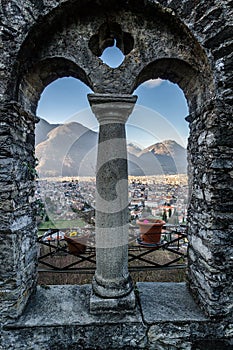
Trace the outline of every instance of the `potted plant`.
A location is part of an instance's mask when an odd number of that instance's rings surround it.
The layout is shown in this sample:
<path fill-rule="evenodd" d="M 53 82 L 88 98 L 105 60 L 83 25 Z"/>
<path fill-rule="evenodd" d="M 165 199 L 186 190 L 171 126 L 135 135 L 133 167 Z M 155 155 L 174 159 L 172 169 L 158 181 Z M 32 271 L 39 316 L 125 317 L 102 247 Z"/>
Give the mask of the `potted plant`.
<path fill-rule="evenodd" d="M 81 237 L 79 233 L 77 231 L 73 231 L 65 234 L 64 239 L 66 240 L 68 247 L 69 252 L 75 255 L 79 255 L 80 254 L 85 253 L 86 249 L 86 241 L 87 237 Z"/>
<path fill-rule="evenodd" d="M 147 218 L 142 218 L 136 221 L 136 222 L 139 227 L 140 233 L 140 237 L 143 243 L 156 244 L 160 243 L 162 228 L 166 223 L 164 220 L 158 219 L 154 217 L 145 217 Z"/>

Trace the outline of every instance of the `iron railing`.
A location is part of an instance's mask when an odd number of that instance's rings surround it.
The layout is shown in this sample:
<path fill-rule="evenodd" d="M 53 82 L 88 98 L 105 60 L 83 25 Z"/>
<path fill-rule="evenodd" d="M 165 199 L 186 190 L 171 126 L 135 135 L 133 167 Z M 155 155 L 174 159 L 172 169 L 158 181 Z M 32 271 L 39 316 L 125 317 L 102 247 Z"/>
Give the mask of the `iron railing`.
<path fill-rule="evenodd" d="M 130 229 L 129 240 L 128 253 L 129 271 L 141 271 L 163 269 L 161 270 L 178 269 L 182 269 L 187 267 L 187 235 L 185 226 L 167 226 L 163 229 L 160 243 L 156 244 L 147 244 L 142 242 L 137 228 L 134 227 Z M 95 235 L 93 229 L 87 229 L 88 235 L 86 234 L 85 250 L 82 249 L 74 253 L 64 238 L 60 236 L 60 229 L 52 229 L 46 231 L 43 235 L 38 238 L 39 250 L 38 262 L 39 264 L 39 272 L 57 272 L 62 273 L 73 272 L 89 274 L 88 273 L 94 274 L 96 261 L 94 238 Z M 166 252 L 166 258 L 161 263 L 161 251 Z"/>

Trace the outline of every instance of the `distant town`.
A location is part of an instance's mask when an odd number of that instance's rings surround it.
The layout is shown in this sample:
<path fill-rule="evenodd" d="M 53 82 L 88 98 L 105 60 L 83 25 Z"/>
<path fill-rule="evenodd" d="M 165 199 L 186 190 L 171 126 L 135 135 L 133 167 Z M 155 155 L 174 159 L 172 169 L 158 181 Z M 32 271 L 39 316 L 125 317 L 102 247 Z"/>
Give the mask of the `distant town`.
<path fill-rule="evenodd" d="M 49 226 L 50 221 L 55 225 L 61 221 L 70 222 L 71 227 L 73 221 L 77 227 L 77 220 L 80 219 L 80 225 L 91 224 L 93 225 L 95 221 L 95 178 L 91 177 L 57 177 L 55 178 L 38 179 L 35 193 L 35 197 L 37 205 L 38 219 L 38 224 L 42 225 L 47 222 Z M 164 175 L 133 177 L 129 177 L 129 222 L 134 224 L 137 218 L 151 215 L 164 220 L 169 223 L 177 225 L 186 223 L 188 192 L 187 175 L 182 174 L 178 175 Z"/>

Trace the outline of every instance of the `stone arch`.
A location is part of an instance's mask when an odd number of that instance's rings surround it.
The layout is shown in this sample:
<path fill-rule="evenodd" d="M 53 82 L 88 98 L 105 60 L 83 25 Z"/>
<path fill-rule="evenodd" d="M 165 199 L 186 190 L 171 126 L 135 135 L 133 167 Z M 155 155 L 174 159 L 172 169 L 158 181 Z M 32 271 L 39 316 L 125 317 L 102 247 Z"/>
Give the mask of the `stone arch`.
<path fill-rule="evenodd" d="M 101 25 L 99 29 L 97 34 L 93 35 L 90 39 L 89 43 L 89 47 L 94 54 L 99 57 L 101 56 L 103 52 L 106 48 L 114 45 L 114 40 L 116 40 L 116 45 L 125 55 L 129 54 L 132 49 L 133 49 L 134 41 L 132 36 L 128 33 L 122 31 L 121 27 L 118 23 L 106 22 Z"/>
<path fill-rule="evenodd" d="M 32 26 L 22 44 L 14 65 L 13 75 L 22 79 L 29 69 L 39 62 L 56 57 L 71 61 L 84 71 L 96 93 L 118 93 L 132 93 L 135 77 L 150 64 L 156 60 L 170 58 L 182 60 L 205 76 L 206 86 L 213 87 L 211 79 L 212 75 L 205 52 L 192 33 L 177 16 L 166 8 L 156 3 L 139 4 L 136 8 L 130 3 L 119 4 L 114 1 L 108 2 L 93 2 L 88 11 L 82 6 L 82 1 L 66 1 L 46 14 L 42 19 Z M 113 70 L 102 63 L 99 57 L 104 49 L 111 44 L 115 37 L 116 44 L 125 55 L 125 59 L 119 68 Z M 13 85 L 11 80 L 8 86 L 8 94 L 15 97 L 18 93 L 17 86 Z M 46 36 L 46 44 L 43 40 Z M 117 80 L 120 84 L 114 84 Z"/>
<path fill-rule="evenodd" d="M 45 87 L 56 79 L 64 77 L 71 76 L 80 80 L 84 83 L 91 88 L 91 84 L 88 78 L 83 69 L 79 67 L 76 63 L 63 57 L 52 57 L 39 61 L 33 65 L 30 69 L 18 82 L 15 93 L 15 98 L 25 109 L 31 111 L 34 115 L 36 112 L 37 104 L 39 100 L 40 96 L 42 92 Z"/>
<path fill-rule="evenodd" d="M 203 77 L 201 73 L 196 68 L 191 66 L 190 64 L 183 60 L 175 58 L 171 58 L 163 57 L 151 62 L 142 69 L 138 75 L 136 79 L 133 87 L 133 91 L 141 84 L 146 81 L 150 79 L 155 79 L 159 78 L 169 80 L 174 83 L 179 85 L 185 95 L 191 113 L 195 111 L 198 105 L 203 105 L 207 99 L 214 94 L 210 89 L 211 79 L 208 79 L 206 86 L 202 82 Z"/>
<path fill-rule="evenodd" d="M 3 182 L 1 214 L 2 222 L 0 235 L 2 240 L 4 283 L 0 286 L 4 302 L 1 306 L 1 323 L 14 319 L 22 314 L 29 297 L 35 289 L 36 283 L 35 215 L 30 201 L 33 193 L 33 144 L 35 117 L 35 107 L 43 87 L 55 78 L 69 74 L 85 82 L 98 94 L 117 94 L 117 103 L 124 94 L 128 95 L 148 77 L 164 76 L 180 85 L 187 96 L 191 113 L 187 118 L 190 123 L 191 136 L 189 144 L 189 155 L 191 180 L 191 192 L 189 212 L 189 286 L 197 301 L 209 316 L 216 320 L 219 316 L 227 320 L 219 325 L 217 337 L 222 338 L 222 330 L 230 338 L 230 327 L 227 321 L 231 311 L 232 278 L 229 243 L 232 233 L 232 186 L 232 155 L 231 72 L 231 29 L 227 22 L 230 17 L 229 2 L 223 0 L 207 2 L 196 0 L 195 4 L 188 0 L 172 1 L 168 0 L 146 1 L 67 0 L 59 2 L 55 0 L 37 1 L 36 5 L 29 1 L 21 2 L 21 7 L 15 5 L 15 0 L 3 1 L 5 11 L 3 41 L 4 52 L 1 70 L 4 80 L 0 88 L 4 103 L 1 112 L 2 139 L 0 176 Z M 88 49 L 88 42 L 106 20 L 106 16 L 114 23 L 121 24 L 122 32 L 133 33 L 134 44 L 132 50 L 128 50 L 121 66 L 114 70 L 101 63 L 98 57 Z M 198 324 L 198 336 L 191 321 L 186 328 L 182 329 L 178 339 L 185 337 L 185 347 L 191 347 L 189 340 L 206 337 Z M 164 338 L 164 347 L 170 346 L 177 337 L 177 324 L 174 325 L 172 340 L 169 328 Z M 204 327 L 218 327 L 208 320 Z M 133 100 L 124 98 L 130 110 Z M 154 336 L 151 327 L 146 333 Z M 96 96 L 92 100 L 94 104 L 100 97 Z M 208 333 L 213 337 L 212 328 Z M 41 77 L 40 70 L 44 73 Z"/>
<path fill-rule="evenodd" d="M 37 103 L 44 87 L 55 79 L 65 76 L 72 76 L 81 80 L 98 93 L 111 93 L 129 94 L 133 92 L 137 86 L 147 79 L 159 77 L 168 79 L 179 84 L 187 98 L 191 112 L 195 112 L 198 106 L 202 106 L 213 94 L 213 86 L 211 70 L 205 52 L 191 32 L 182 22 L 179 18 L 165 8 L 157 4 L 148 3 L 146 7 L 141 6 L 134 8 L 132 4 L 118 4 L 112 2 L 101 7 L 101 3 L 94 2 L 89 11 L 83 8 L 80 1 L 66 1 L 45 15 L 42 20 L 32 27 L 20 48 L 14 70 L 18 78 L 14 83 L 11 93 L 14 100 L 31 113 L 35 114 Z M 112 36 L 117 39 L 117 44 L 127 56 L 119 69 L 113 70 L 100 62 L 98 57 L 101 53 L 112 41 Z M 110 24 L 109 29 L 106 25 L 106 16 Z M 133 30 L 135 35 L 130 35 Z"/>

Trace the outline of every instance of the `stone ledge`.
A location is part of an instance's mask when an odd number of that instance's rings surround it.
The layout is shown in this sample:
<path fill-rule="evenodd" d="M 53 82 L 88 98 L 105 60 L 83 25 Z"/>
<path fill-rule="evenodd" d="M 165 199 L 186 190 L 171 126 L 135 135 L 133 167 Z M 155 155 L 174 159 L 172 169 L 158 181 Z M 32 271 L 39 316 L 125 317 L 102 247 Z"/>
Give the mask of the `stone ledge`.
<path fill-rule="evenodd" d="M 116 314 L 112 314 L 107 317 L 106 314 L 97 316 L 90 313 L 90 307 L 91 285 L 85 285 L 81 286 L 75 285 L 58 285 L 56 286 L 48 286 L 44 287 L 38 286 L 36 293 L 31 299 L 23 315 L 15 323 L 8 324 L 3 328 L 8 329 L 13 329 L 37 327 L 50 327 L 76 325 L 87 325 L 113 323 L 143 323 L 139 309 L 135 309 L 135 312 L 129 314 L 125 313 Z"/>
<path fill-rule="evenodd" d="M 193 300 L 187 288 L 185 283 L 162 283 L 145 282 L 137 284 L 141 313 L 138 307 L 132 313 L 118 313 L 109 315 L 103 314 L 94 315 L 90 313 L 90 309 L 91 285 L 76 286 L 76 285 L 38 286 L 36 292 L 31 299 L 24 313 L 16 322 L 6 325 L 4 329 L 10 329 L 54 326 L 81 325 L 116 323 L 144 323 L 149 325 L 164 322 L 183 322 L 187 323 L 196 322 L 207 322 L 209 321 Z"/>
<path fill-rule="evenodd" d="M 192 299 L 184 283 L 138 283 L 137 288 L 139 304 L 133 312 L 107 313 L 95 315 L 90 313 L 90 298 L 92 289 L 90 285 L 77 286 L 73 285 L 50 286 L 44 287 L 38 286 L 36 294 L 32 297 L 22 316 L 16 321 L 3 327 L 0 345 L 0 350 L 85 350 L 104 350 L 121 349 L 134 350 L 138 349 L 157 350 L 169 349 L 180 350 L 189 350 L 193 349 L 214 350 L 213 344 L 218 345 L 217 349 L 230 349 L 232 345 L 231 336 L 231 324 L 227 325 L 228 331 L 223 331 L 223 324 L 206 318 Z"/>
<path fill-rule="evenodd" d="M 187 288 L 185 283 L 157 283 L 145 282 L 137 284 L 143 319 L 145 323 L 150 324 L 161 322 L 207 322 L 208 320 L 193 300 Z"/>

